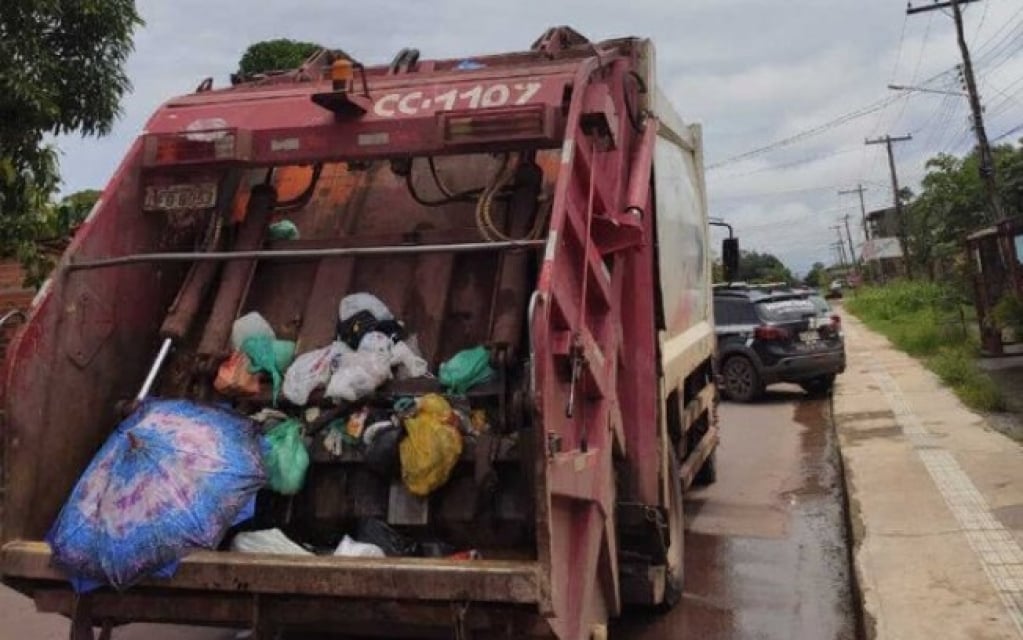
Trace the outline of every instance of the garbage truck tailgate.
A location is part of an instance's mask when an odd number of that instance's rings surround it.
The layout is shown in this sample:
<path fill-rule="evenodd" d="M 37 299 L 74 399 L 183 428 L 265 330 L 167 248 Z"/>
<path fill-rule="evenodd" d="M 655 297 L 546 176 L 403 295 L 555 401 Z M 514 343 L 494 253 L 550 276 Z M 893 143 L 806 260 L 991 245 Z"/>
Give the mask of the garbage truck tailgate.
<path fill-rule="evenodd" d="M 537 563 L 529 561 L 507 561 L 485 560 L 459 561 L 413 558 L 352 558 L 309 556 L 293 556 L 201 551 L 184 558 L 172 580 L 146 580 L 139 587 L 239 593 L 274 594 L 377 599 L 504 603 L 522 605 L 539 603 L 542 591 Z M 52 565 L 50 548 L 46 543 L 34 541 L 13 541 L 3 546 L 0 567 L 4 581 L 66 581 L 64 574 Z"/>

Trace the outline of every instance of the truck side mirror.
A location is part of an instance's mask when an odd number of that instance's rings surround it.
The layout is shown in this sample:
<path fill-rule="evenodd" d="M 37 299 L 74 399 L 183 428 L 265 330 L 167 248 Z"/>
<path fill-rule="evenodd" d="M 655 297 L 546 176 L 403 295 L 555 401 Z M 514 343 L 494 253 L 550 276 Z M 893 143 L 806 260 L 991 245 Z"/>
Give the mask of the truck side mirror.
<path fill-rule="evenodd" d="M 740 255 L 738 238 L 730 237 L 724 239 L 722 243 L 722 260 L 724 275 L 725 282 L 733 282 L 737 280 L 739 271 Z"/>

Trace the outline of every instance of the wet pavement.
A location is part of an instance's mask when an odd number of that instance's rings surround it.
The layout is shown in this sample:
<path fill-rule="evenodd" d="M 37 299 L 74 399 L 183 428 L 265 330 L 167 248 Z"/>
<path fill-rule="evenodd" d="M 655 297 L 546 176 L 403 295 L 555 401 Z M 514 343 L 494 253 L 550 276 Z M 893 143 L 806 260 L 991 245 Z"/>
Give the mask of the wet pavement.
<path fill-rule="evenodd" d="M 712 486 L 692 492 L 687 500 L 686 587 L 682 603 L 664 616 L 632 611 L 611 630 L 614 640 L 853 640 L 859 638 L 851 595 L 840 470 L 827 399 L 810 399 L 796 387 L 779 386 L 755 405 L 725 403 L 721 405 L 722 442 L 718 454 L 718 481 Z M 67 623 L 60 617 L 36 614 L 28 599 L 0 587 L 0 638 L 67 638 Z M 236 637 L 231 632 L 132 624 L 114 633 L 118 639 L 175 640 L 225 640 Z"/>
<path fill-rule="evenodd" d="M 679 607 L 663 616 L 633 612 L 616 625 L 612 638 L 626 640 L 762 640 L 852 640 L 860 637 L 852 597 L 840 467 L 827 399 L 811 399 L 794 387 L 779 387 L 756 405 L 723 404 L 721 408 L 722 443 L 718 453 L 718 481 L 713 486 L 692 492 L 687 500 L 686 591 Z"/>

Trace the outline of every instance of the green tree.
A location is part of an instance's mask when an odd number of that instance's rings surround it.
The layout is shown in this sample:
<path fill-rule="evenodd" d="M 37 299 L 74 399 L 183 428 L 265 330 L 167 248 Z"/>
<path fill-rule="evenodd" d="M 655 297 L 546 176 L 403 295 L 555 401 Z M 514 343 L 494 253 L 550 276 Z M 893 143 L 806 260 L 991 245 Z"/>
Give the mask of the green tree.
<path fill-rule="evenodd" d="M 242 78 L 268 73 L 274 71 L 283 71 L 297 68 L 314 53 L 324 47 L 314 43 L 297 41 L 283 38 L 258 42 L 249 46 L 240 59 L 237 75 Z"/>
<path fill-rule="evenodd" d="M 43 259 L 36 240 L 46 230 L 44 221 L 51 197 L 59 182 L 57 156 L 52 146 L 45 143 L 46 136 L 79 132 L 85 135 L 106 135 L 119 113 L 120 99 L 131 86 L 123 68 L 132 47 L 132 32 L 142 23 L 132 0 L 1 0 L 0 5 L 0 99 L 0 256 L 18 256 L 29 270 L 30 279 L 38 279 Z"/>
<path fill-rule="evenodd" d="M 825 264 L 821 262 L 814 262 L 803 281 L 806 286 L 815 288 L 825 286 L 827 283 L 827 274 Z"/>
<path fill-rule="evenodd" d="M 70 194 L 54 205 L 50 207 L 46 219 L 46 231 L 49 238 L 62 239 L 72 235 L 74 231 L 85 219 L 101 196 L 102 192 L 98 190 L 88 189 Z"/>
<path fill-rule="evenodd" d="M 789 269 L 773 254 L 742 250 L 740 257 L 740 262 L 737 280 L 754 283 L 779 282 L 792 283 L 795 279 Z"/>
<path fill-rule="evenodd" d="M 979 176 L 979 160 L 975 151 L 961 157 L 941 153 L 926 162 L 927 174 L 921 183 L 922 191 L 908 206 L 907 229 L 909 252 L 914 265 L 934 279 L 937 275 L 936 266 L 952 264 L 960 255 L 965 237 L 989 224 L 988 206 L 984 188 Z M 999 195 L 1006 215 L 1013 217 L 1023 212 L 1023 149 L 1002 144 L 993 150 L 998 175 Z"/>

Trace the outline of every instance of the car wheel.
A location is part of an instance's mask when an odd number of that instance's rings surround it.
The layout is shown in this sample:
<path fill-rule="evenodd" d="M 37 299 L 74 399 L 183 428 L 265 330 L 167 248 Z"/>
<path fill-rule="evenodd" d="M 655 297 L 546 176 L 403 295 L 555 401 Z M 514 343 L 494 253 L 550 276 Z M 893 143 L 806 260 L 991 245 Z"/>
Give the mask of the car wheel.
<path fill-rule="evenodd" d="M 722 369 L 722 373 L 725 391 L 730 398 L 739 402 L 750 402 L 754 400 L 760 395 L 763 386 L 759 375 L 752 361 L 746 357 L 737 355 L 726 359 Z"/>
<path fill-rule="evenodd" d="M 827 394 L 833 388 L 835 380 L 835 375 L 831 374 L 817 377 L 800 383 L 802 387 L 809 395 L 816 396 Z"/>

